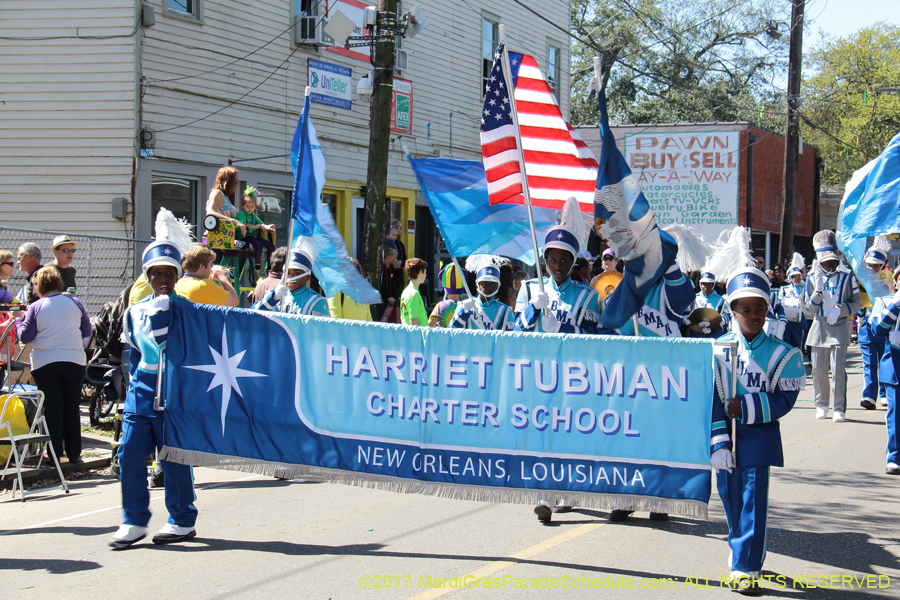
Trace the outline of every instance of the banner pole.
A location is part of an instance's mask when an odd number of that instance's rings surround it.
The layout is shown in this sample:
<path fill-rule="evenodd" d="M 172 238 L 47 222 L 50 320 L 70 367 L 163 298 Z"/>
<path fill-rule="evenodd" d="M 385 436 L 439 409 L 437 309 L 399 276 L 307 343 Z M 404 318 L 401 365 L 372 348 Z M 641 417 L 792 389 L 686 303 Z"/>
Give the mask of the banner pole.
<path fill-rule="evenodd" d="M 294 199 L 292 193 L 291 211 L 291 215 L 288 232 L 288 253 L 282 275 L 281 285 L 287 285 L 288 265 L 290 261 L 290 253 L 293 248 L 293 233 L 295 220 L 294 217 Z M 304 93 L 304 110 L 306 107 L 306 98 L 310 96 L 311 92 L 311 87 L 306 85 Z M 305 109 L 301 126 L 305 127 L 309 117 L 309 112 Z M 279 309 L 281 313 L 285 307 L 286 296 L 280 300 Z M 294 188 L 296 188 L 296 179 L 300 175 L 299 171 L 300 167 L 298 164 L 298 171 L 294 184 Z"/>
<path fill-rule="evenodd" d="M 544 284 L 540 266 L 542 257 L 540 255 L 528 184 L 527 175 L 517 113 L 514 87 L 512 85 L 510 67 L 505 34 L 505 25 L 499 24 L 499 41 L 503 49 L 501 58 L 504 79 L 510 98 L 510 114 L 515 133 L 518 151 L 518 157 L 522 179 L 523 198 L 527 211 L 535 256 L 535 264 L 540 291 L 544 292 Z"/>

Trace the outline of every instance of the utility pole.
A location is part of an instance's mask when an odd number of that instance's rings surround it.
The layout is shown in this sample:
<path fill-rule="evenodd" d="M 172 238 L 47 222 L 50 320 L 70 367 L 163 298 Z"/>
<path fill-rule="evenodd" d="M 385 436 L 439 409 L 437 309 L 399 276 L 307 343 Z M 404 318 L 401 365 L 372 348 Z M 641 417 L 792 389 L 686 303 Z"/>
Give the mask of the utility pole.
<path fill-rule="evenodd" d="M 787 117 L 784 160 L 782 226 L 778 256 L 779 261 L 786 266 L 790 263 L 793 252 L 793 238 L 795 203 L 799 147 L 799 98 L 801 77 L 803 17 L 805 0 L 790 0 L 792 5 L 787 104 Z"/>
<path fill-rule="evenodd" d="M 373 287 L 379 290 L 382 265 L 382 259 L 379 250 L 389 231 L 389 224 L 386 192 L 388 159 L 390 139 L 390 115 L 392 99 L 395 35 L 397 24 L 397 0 L 378 0 L 376 23 L 374 29 L 373 72 L 370 134 L 365 204 L 363 266 Z"/>

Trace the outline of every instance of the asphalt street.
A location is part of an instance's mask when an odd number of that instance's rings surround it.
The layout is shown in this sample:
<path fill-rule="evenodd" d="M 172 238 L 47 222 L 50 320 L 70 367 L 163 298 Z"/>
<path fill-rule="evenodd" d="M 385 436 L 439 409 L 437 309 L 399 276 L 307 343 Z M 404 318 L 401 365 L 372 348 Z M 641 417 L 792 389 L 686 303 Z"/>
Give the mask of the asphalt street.
<path fill-rule="evenodd" d="M 239 472 L 196 468 L 198 538 L 180 545 L 155 546 L 146 539 L 127 551 L 113 552 L 105 543 L 121 522 L 119 482 L 107 476 L 72 482 L 69 496 L 57 488 L 34 492 L 25 503 L 0 495 L 0 598 L 163 598 L 222 599 L 247 598 L 597 598 L 709 598 L 738 597 L 718 583 L 728 572 L 727 528 L 720 501 L 713 486 L 708 521 L 673 516 L 668 522 L 652 522 L 641 512 L 624 523 L 609 523 L 606 512 L 578 509 L 542 526 L 527 505 L 492 504 L 399 494 L 335 484 L 292 482 Z M 811 384 L 803 391 L 795 408 L 782 422 L 786 467 L 772 471 L 764 592 L 767 596 L 797 598 L 900 597 L 899 477 L 885 476 L 885 408 L 870 412 L 859 407 L 862 378 L 858 348 L 853 345 L 848 362 L 848 423 L 815 420 Z M 161 489 L 152 492 L 151 536 L 166 520 Z"/>

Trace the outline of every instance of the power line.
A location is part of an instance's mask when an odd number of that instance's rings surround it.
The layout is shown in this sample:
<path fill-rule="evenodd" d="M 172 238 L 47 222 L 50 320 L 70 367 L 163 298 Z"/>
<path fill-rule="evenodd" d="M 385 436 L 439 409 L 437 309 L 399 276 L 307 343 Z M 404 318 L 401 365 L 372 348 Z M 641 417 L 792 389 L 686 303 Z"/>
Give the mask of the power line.
<path fill-rule="evenodd" d="M 76 35 L 72 36 L 47 36 L 35 37 L 31 36 L 19 37 L 0 36 L 0 40 L 19 41 L 43 41 L 69 39 L 96 40 L 102 40 L 124 38 L 128 38 L 133 37 L 141 26 L 142 22 L 140 15 L 130 33 L 125 34 L 98 36 L 82 36 L 77 33 L 80 28 L 76 28 Z"/>

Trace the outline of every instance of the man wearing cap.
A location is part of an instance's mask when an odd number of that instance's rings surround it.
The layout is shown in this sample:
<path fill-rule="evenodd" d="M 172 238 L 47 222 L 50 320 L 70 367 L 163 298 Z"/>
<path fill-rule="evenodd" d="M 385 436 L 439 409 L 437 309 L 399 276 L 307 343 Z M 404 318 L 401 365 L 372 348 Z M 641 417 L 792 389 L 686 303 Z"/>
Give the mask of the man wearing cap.
<path fill-rule="evenodd" d="M 885 341 L 883 337 L 873 335 L 869 324 L 874 324 L 880 315 L 874 313 L 874 303 L 869 303 L 873 305 L 862 309 L 858 329 L 858 340 L 863 361 L 864 379 L 864 386 L 860 405 L 867 410 L 876 410 L 876 398 L 886 398 L 885 384 L 879 382 L 878 369 L 878 364 L 885 352 Z M 864 268 L 870 268 L 874 274 L 880 273 L 887 263 L 887 255 L 880 250 L 873 247 L 866 252 L 864 259 Z M 880 307 L 884 307 L 883 302 Z"/>
<path fill-rule="evenodd" d="M 579 242 L 573 231 L 564 225 L 556 225 L 548 231 L 544 244 L 544 260 L 551 277 L 543 279 L 543 292 L 538 279 L 532 279 L 524 282 L 517 295 L 515 329 L 521 331 L 556 333 L 596 333 L 599 317 L 599 297 L 597 291 L 586 285 L 572 281 L 570 274 L 579 250 Z"/>
<path fill-rule="evenodd" d="M 812 371 L 817 419 L 827 419 L 830 401 L 829 392 L 834 398 L 833 422 L 838 423 L 845 422 L 847 377 L 845 368 L 847 349 L 851 341 L 850 316 L 858 311 L 862 305 L 857 281 L 852 274 L 841 269 L 834 231 L 822 230 L 814 236 L 813 243 L 817 256 L 818 266 L 807 280 L 805 307 L 813 319 L 806 342 L 811 348 Z M 829 358 L 832 376 L 829 387 Z"/>
<path fill-rule="evenodd" d="M 761 591 L 758 582 L 766 553 L 766 523 L 768 510 L 769 472 L 772 466 L 782 467 L 784 461 L 778 420 L 792 409 L 799 393 L 806 385 L 805 370 L 799 350 L 766 335 L 763 329 L 770 302 L 770 286 L 767 276 L 757 268 L 745 267 L 732 274 L 727 285 L 727 298 L 738 329 L 720 338 L 713 351 L 716 361 L 711 433 L 711 465 L 716 471 L 717 488 L 725 510 L 729 531 L 731 586 L 742 594 L 759 595 Z M 731 420 L 736 421 L 737 466 L 732 453 Z M 732 397 L 733 362 L 737 370 L 737 395 Z M 731 356 L 731 347 L 719 345 L 723 342 L 736 342 L 737 356 Z"/>
<path fill-rule="evenodd" d="M 440 271 L 440 278 L 445 294 L 445 299 L 436 304 L 429 317 L 428 324 L 432 327 L 449 327 L 454 317 L 455 312 L 462 293 L 464 292 L 463 279 L 468 274 L 463 270 L 461 275 L 455 264 L 448 264 Z"/>
<path fill-rule="evenodd" d="M 76 271 L 74 267 L 71 267 L 76 250 L 76 243 L 67 235 L 59 235 L 54 238 L 51 247 L 53 253 L 56 259 L 48 265 L 54 267 L 63 279 L 63 287 L 65 291 L 74 290 L 76 287 Z"/>
<path fill-rule="evenodd" d="M 312 272 L 312 259 L 306 251 L 295 249 L 290 251 L 288 259 L 286 285 L 280 285 L 266 294 L 263 299 L 256 303 L 251 308 L 258 310 L 271 310 L 293 314 L 326 317 L 330 316 L 326 299 L 322 296 L 307 286 Z"/>
<path fill-rule="evenodd" d="M 146 457 L 162 447 L 165 412 L 154 409 L 162 354 L 165 350 L 170 316 L 170 302 L 188 302 L 174 293 L 176 282 L 181 272 L 181 253 L 173 243 L 162 240 L 149 245 L 143 253 L 143 270 L 154 293 L 130 307 L 125 314 L 124 335 L 132 348 L 130 355 L 130 383 L 125 402 L 125 412 L 119 458 L 123 502 L 124 522 L 108 543 L 114 550 L 124 550 L 145 537 L 150 518 Z M 154 544 L 166 544 L 186 541 L 196 536 L 195 524 L 198 512 L 193 503 L 195 499 L 191 466 L 160 460 L 164 475 L 165 505 L 169 513 L 168 521 L 152 540 Z"/>
<path fill-rule="evenodd" d="M 450 325 L 451 328 L 459 328 L 512 331 L 514 327 L 514 316 L 511 308 L 496 298 L 500 285 L 500 268 L 495 264 L 485 264 L 476 270 L 476 284 L 479 294 L 477 298 L 471 298 L 460 302 L 456 309 L 454 318 Z M 471 268 L 471 264 L 467 262 L 467 268 Z"/>
<path fill-rule="evenodd" d="M 615 252 L 612 248 L 606 248 L 603 252 L 601 257 L 603 272 L 617 272 L 617 265 L 618 261 Z"/>

